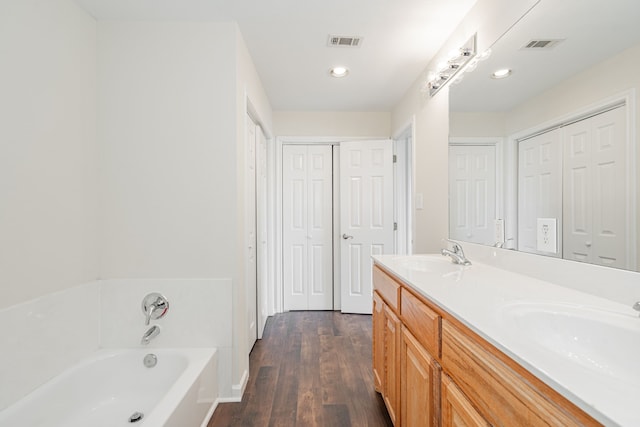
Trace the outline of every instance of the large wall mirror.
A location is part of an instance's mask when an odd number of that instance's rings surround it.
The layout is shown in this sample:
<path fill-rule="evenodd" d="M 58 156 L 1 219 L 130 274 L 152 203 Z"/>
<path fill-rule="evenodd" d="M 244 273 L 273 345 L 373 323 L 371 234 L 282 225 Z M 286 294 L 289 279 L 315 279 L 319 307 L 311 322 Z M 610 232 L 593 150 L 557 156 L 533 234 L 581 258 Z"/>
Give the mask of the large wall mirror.
<path fill-rule="evenodd" d="M 638 145 L 640 117 L 635 99 L 640 86 L 640 0 L 542 0 L 492 47 L 490 56 L 450 86 L 449 196 L 450 238 L 622 269 L 638 270 L 640 266 L 640 227 L 636 201 L 640 192 L 640 149 Z M 506 78 L 492 74 L 503 69 Z"/>

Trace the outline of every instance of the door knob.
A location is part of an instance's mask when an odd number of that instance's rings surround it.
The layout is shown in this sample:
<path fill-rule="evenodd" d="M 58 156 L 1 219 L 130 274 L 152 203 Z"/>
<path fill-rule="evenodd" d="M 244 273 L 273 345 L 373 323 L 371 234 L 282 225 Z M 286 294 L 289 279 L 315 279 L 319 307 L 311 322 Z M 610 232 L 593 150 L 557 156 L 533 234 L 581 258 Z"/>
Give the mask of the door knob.
<path fill-rule="evenodd" d="M 343 233 L 342 238 L 346 240 L 349 239 L 353 239 L 353 236 L 345 234 L 344 235 Z"/>
<path fill-rule="evenodd" d="M 586 241 L 588 242 L 585 242 L 585 244 L 587 247 L 591 247 L 592 243 L 590 241 Z"/>

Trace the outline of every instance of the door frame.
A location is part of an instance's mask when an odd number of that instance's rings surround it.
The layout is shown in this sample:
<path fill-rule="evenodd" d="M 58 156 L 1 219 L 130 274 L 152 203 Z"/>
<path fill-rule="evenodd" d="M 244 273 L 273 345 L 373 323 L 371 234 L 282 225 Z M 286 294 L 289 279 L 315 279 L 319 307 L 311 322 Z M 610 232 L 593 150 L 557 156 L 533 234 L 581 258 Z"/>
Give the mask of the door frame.
<path fill-rule="evenodd" d="M 300 137 L 292 136 L 284 136 L 275 138 L 275 173 L 275 186 L 271 188 L 274 192 L 275 212 L 274 218 L 275 226 L 274 245 L 275 243 L 274 257 L 275 283 L 274 288 L 273 313 L 282 313 L 284 309 L 283 251 L 282 202 L 283 169 L 282 158 L 284 145 L 309 145 L 316 144 L 334 146 L 333 160 L 340 159 L 336 153 L 335 146 L 339 146 L 342 141 L 371 140 L 371 137 L 338 137 L 324 136 L 316 137 L 304 136 Z M 334 209 L 334 216 L 333 239 L 334 243 L 333 264 L 333 278 L 334 310 L 340 310 L 340 295 L 341 291 L 340 272 L 339 228 L 336 222 L 336 209 Z M 336 190 L 340 188 L 335 166 L 333 179 L 334 185 L 334 205 L 339 194 Z"/>
<path fill-rule="evenodd" d="M 415 116 L 412 116 L 409 121 L 396 132 L 392 138 L 393 144 L 393 152 L 396 157 L 394 164 L 394 214 L 395 216 L 394 221 L 398 224 L 395 238 L 396 248 L 396 252 L 410 255 L 414 253 L 414 242 L 415 230 L 414 211 L 415 189 Z M 398 200 L 398 191 L 404 192 L 405 198 L 405 204 Z"/>
<path fill-rule="evenodd" d="M 258 183 L 258 177 L 262 166 L 266 167 L 266 206 L 262 206 L 266 211 L 261 213 L 267 216 L 266 230 L 263 230 L 260 221 L 256 221 L 256 306 L 252 308 L 256 311 L 256 321 L 257 339 L 261 339 L 266 318 L 276 313 L 270 311 L 271 304 L 270 299 L 274 285 L 273 258 L 273 238 L 274 234 L 271 224 L 273 220 L 272 189 L 273 183 L 273 163 L 271 159 L 273 155 L 273 137 L 258 113 L 249 96 L 245 90 L 245 111 L 244 120 L 245 138 L 243 150 L 243 155 L 246 156 L 246 133 L 247 121 L 251 120 L 256 127 L 256 139 L 259 131 L 265 140 L 266 146 L 266 161 L 265 165 L 258 164 L 258 154 L 257 140 L 255 150 L 256 155 L 255 164 L 256 180 L 255 193 L 256 200 L 255 209 L 255 218 L 259 214 L 257 201 L 259 188 Z M 259 235 L 266 236 L 266 247 L 259 251 Z M 243 260 L 243 271 L 245 278 L 248 273 L 249 265 L 246 255 Z M 260 309 L 260 305 L 266 305 L 267 311 L 264 318 Z M 247 302 L 246 279 L 244 283 L 244 294 L 245 306 Z M 264 272 L 259 271 L 259 263 L 265 263 L 266 267 Z M 244 233 L 243 245 L 247 240 L 247 230 L 243 227 Z M 243 219 L 246 224 L 248 213 L 245 208 Z M 243 170 L 243 180 L 246 180 L 247 171 Z M 248 183 L 244 182 L 245 190 Z M 247 254 L 245 249 L 242 254 Z M 246 311 L 251 308 L 245 307 Z M 247 167 L 243 163 L 243 168 Z"/>

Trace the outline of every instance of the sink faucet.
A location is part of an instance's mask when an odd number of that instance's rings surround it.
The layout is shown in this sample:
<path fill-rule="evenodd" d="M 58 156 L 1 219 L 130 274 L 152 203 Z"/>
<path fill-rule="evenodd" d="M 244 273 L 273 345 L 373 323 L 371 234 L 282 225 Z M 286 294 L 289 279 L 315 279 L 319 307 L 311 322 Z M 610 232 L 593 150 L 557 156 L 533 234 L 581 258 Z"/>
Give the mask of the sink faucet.
<path fill-rule="evenodd" d="M 158 325 L 154 325 L 146 331 L 143 335 L 141 342 L 142 345 L 148 345 L 152 339 L 159 335 L 160 331 L 160 327 Z"/>
<path fill-rule="evenodd" d="M 454 241 L 447 239 L 443 239 L 451 244 L 452 250 L 446 249 L 448 248 L 443 248 L 441 252 L 443 256 L 449 256 L 454 264 L 464 265 L 467 266 L 472 264 L 466 257 L 462 248 L 460 244 Z"/>
<path fill-rule="evenodd" d="M 634 310 L 639 311 L 640 311 L 640 301 L 636 301 L 632 307 Z"/>

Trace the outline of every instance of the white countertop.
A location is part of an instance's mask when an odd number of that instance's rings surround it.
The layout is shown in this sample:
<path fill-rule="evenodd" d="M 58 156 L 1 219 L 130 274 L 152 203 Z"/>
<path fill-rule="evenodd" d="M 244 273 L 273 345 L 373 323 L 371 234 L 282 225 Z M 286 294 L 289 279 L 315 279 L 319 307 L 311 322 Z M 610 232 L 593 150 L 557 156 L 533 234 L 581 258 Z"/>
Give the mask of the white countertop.
<path fill-rule="evenodd" d="M 397 255 L 373 255 L 374 261 L 396 275 L 416 291 L 452 315 L 593 417 L 607 426 L 640 426 L 640 364 L 640 321 L 638 314 L 628 305 L 477 262 L 467 267 L 449 265 L 448 258 L 437 254 L 405 256 Z M 630 331 L 631 340 L 621 340 L 618 336 L 607 338 L 605 343 L 596 342 L 595 347 L 608 351 L 607 356 L 622 357 L 620 366 L 606 366 L 596 364 L 602 358 L 598 355 L 572 354 L 570 348 L 579 341 L 590 341 L 589 330 L 593 330 L 590 317 L 584 317 L 584 313 L 594 317 L 601 315 L 623 321 L 626 333 Z M 541 333 L 544 327 L 566 331 L 569 350 L 563 348 L 563 343 L 559 342 L 549 348 L 536 343 L 537 338 L 553 342 L 553 334 Z M 524 328 L 511 314 L 525 312 L 532 307 L 544 307 L 544 314 L 538 317 L 535 310 Z M 587 324 L 583 329 L 579 317 L 562 317 L 573 310 L 582 315 Z M 637 368 L 620 372 L 621 366 L 630 367 L 629 358 L 637 358 Z M 436 263 L 437 269 L 419 268 L 423 260 Z M 566 325 L 552 323 L 567 320 Z"/>

